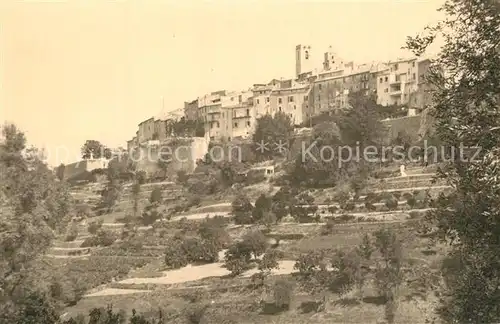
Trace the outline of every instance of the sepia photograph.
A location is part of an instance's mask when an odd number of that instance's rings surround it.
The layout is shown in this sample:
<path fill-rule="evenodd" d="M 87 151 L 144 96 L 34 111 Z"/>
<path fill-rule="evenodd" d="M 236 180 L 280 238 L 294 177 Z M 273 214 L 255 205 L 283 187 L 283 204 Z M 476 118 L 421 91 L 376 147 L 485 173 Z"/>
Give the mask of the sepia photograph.
<path fill-rule="evenodd" d="M 0 324 L 500 324 L 500 0 L 52 0 L 0 0 Z"/>

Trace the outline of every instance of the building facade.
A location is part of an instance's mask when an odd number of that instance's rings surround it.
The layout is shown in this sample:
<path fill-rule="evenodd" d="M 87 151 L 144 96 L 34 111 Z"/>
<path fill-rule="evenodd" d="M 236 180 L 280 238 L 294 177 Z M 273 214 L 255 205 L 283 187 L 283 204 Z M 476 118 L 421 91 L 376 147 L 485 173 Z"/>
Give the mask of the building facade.
<path fill-rule="evenodd" d="M 184 115 L 186 119 L 190 120 L 194 120 L 198 119 L 198 99 L 196 99 L 190 102 L 184 102 Z"/>
<path fill-rule="evenodd" d="M 383 105 L 407 105 L 410 107 L 423 108 L 428 104 L 430 99 L 427 93 L 425 76 L 429 69 L 431 62 L 429 59 L 423 59 L 411 58 L 409 59 L 401 59 L 387 63 L 387 68 L 379 72 L 377 78 L 377 103 Z"/>
<path fill-rule="evenodd" d="M 280 82 L 276 88 L 270 93 L 270 114 L 274 115 L 279 112 L 284 113 L 290 117 L 293 124 L 295 125 L 299 125 L 303 124 L 311 112 L 309 104 L 309 96 L 311 88 L 308 83 L 299 83 L 294 80 L 285 80 Z"/>
<path fill-rule="evenodd" d="M 366 94 L 374 93 L 377 89 L 376 76 L 376 70 L 377 66 L 373 64 L 367 64 L 356 66 L 351 62 L 347 63 L 342 62 L 331 71 L 325 71 L 317 75 L 312 82 L 312 92 L 311 90 L 313 110 L 311 114 L 316 115 L 327 112 L 333 112 L 336 110 L 347 107 L 348 103 L 348 97 L 350 93 L 362 91 Z"/>

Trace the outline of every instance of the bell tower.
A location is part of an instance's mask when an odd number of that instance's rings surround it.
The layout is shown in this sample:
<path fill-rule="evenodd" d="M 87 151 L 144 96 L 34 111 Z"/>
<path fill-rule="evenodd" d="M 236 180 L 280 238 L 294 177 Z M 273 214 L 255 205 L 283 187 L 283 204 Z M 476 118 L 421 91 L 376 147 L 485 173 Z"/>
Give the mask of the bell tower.
<path fill-rule="evenodd" d="M 313 71 L 313 67 L 311 53 L 311 46 L 307 45 L 297 45 L 296 48 L 296 75 L 297 77 L 301 74 Z"/>

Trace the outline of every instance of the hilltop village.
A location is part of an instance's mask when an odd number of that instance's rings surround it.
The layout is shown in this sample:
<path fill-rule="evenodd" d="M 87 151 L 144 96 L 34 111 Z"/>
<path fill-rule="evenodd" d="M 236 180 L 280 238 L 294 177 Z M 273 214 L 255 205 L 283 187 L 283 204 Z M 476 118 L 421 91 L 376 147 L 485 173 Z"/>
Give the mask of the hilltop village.
<path fill-rule="evenodd" d="M 295 46 L 295 77 L 254 84 L 246 91 L 216 91 L 188 99 L 180 109 L 160 113 L 141 122 L 124 149 L 109 149 L 98 139 L 88 139 L 81 148 L 82 161 L 51 169 L 29 145 L 23 131 L 11 124 L 3 126 L 0 141 L 0 271 L 0 323 L 41 324 L 291 323 L 434 323 L 499 323 L 500 216 L 498 167 L 500 135 L 498 53 L 500 34 L 500 8 L 497 1 L 448 1 L 444 11 L 450 20 L 427 31 L 446 35 L 440 53 L 431 60 L 422 56 L 436 35 L 408 37 L 407 46 L 417 57 L 362 64 L 343 59 L 330 50 L 321 54 L 310 46 Z"/>

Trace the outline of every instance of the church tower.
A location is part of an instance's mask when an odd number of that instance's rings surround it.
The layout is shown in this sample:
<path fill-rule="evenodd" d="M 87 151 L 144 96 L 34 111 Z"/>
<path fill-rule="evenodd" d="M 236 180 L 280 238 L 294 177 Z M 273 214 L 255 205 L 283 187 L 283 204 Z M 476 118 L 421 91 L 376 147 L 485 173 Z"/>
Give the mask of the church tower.
<path fill-rule="evenodd" d="M 333 50 L 331 45 L 329 47 L 328 51 L 324 53 L 323 68 L 325 71 L 330 70 L 335 70 L 339 68 L 343 65 L 343 62 Z"/>
<path fill-rule="evenodd" d="M 311 46 L 305 45 L 297 45 L 296 48 L 296 75 L 297 77 L 301 74 L 313 71 L 314 67 L 312 61 L 313 63 L 311 56 Z"/>

